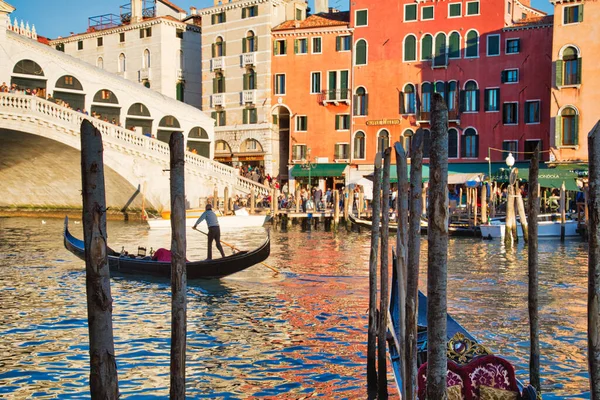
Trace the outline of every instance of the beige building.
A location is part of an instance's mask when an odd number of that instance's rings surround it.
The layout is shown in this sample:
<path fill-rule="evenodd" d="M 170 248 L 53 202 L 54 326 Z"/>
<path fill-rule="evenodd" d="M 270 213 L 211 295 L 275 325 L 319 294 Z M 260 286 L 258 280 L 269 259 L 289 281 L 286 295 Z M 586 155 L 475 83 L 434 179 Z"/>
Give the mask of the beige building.
<path fill-rule="evenodd" d="M 141 84 L 164 95 L 200 108 L 202 95 L 201 76 L 201 40 L 200 27 L 194 23 L 199 20 L 192 16 L 188 17 L 185 11 L 167 0 L 132 0 L 129 4 L 122 6 L 119 15 L 110 14 L 89 18 L 87 32 L 49 41 L 51 46 L 81 60 L 127 79 Z"/>
<path fill-rule="evenodd" d="M 600 50 L 600 29 L 597 23 L 600 19 L 600 3 L 593 1 L 580 1 L 552 0 L 555 8 L 552 54 L 554 69 L 554 78 L 552 86 L 551 115 L 553 121 L 554 135 L 550 135 L 552 148 L 551 161 L 562 163 L 588 162 L 587 136 L 600 117 L 598 106 L 600 102 L 600 64 L 593 59 Z"/>
<path fill-rule="evenodd" d="M 304 0 L 253 0 L 215 1 L 215 6 L 195 11 L 202 17 L 202 75 L 203 88 L 202 109 L 216 120 L 215 159 L 234 166 L 245 164 L 254 165 L 264 165 L 266 172 L 278 177 L 281 171 L 287 171 L 287 160 L 280 160 L 281 146 L 288 142 L 280 140 L 278 128 L 273 124 L 271 94 L 274 83 L 271 71 L 271 56 L 273 50 L 271 28 L 287 20 L 305 20 L 307 5 Z"/>

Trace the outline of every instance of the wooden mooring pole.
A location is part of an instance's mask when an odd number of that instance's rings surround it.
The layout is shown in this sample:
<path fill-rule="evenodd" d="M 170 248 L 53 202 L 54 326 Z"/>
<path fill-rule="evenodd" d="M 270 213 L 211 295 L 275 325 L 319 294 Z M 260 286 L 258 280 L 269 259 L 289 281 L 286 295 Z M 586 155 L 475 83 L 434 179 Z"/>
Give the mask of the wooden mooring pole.
<path fill-rule="evenodd" d="M 525 211 L 524 202 L 521 194 L 516 185 L 516 207 L 518 211 L 519 217 L 521 223 L 521 227 L 523 239 L 525 243 L 528 243 L 529 238 L 528 233 L 528 222 Z"/>
<path fill-rule="evenodd" d="M 516 241 L 516 237 L 513 237 L 513 230 L 516 234 L 516 229 L 513 229 L 513 225 L 515 220 L 514 215 L 515 215 L 514 204 L 514 189 L 512 184 L 509 184 L 507 188 L 506 208 L 505 231 L 505 238 L 504 236 L 505 247 L 512 247 L 513 243 Z"/>
<path fill-rule="evenodd" d="M 82 182 L 83 212 L 83 226 L 85 249 L 86 277 L 86 290 L 88 313 L 89 346 L 90 360 L 90 389 L 91 399 L 119 399 L 118 381 L 114 345 L 112 322 L 112 301 L 110 283 L 110 275 L 107 254 L 105 185 L 104 172 L 102 135 L 88 120 L 83 120 L 81 127 L 81 160 Z"/>
<path fill-rule="evenodd" d="M 369 399 L 376 399 L 378 382 L 376 361 L 377 355 L 377 271 L 380 225 L 381 191 L 381 169 L 382 157 L 381 153 L 377 153 L 375 160 L 373 197 L 372 209 L 373 207 L 373 213 L 371 235 L 371 246 L 369 260 L 369 305 L 368 328 L 367 369 L 367 390 Z M 381 373 L 386 373 L 386 370 Z"/>
<path fill-rule="evenodd" d="M 447 269 L 448 247 L 448 196 L 447 192 L 448 180 L 448 110 L 441 95 L 435 92 L 432 97 L 430 160 L 430 178 L 428 216 L 429 220 L 428 229 L 428 273 L 427 286 L 428 304 L 427 311 L 428 341 L 427 358 L 428 362 L 427 375 L 427 399 L 446 399 L 447 358 L 446 353 L 447 331 Z"/>
<path fill-rule="evenodd" d="M 419 271 L 422 198 L 422 171 L 423 149 L 423 130 L 419 128 L 412 139 L 410 183 L 410 218 L 408 238 L 408 244 L 406 306 L 406 329 L 405 362 L 406 366 L 404 394 L 406 400 L 416 400 L 418 379 L 417 341 L 418 329 L 417 323 L 418 317 L 418 293 Z"/>
<path fill-rule="evenodd" d="M 398 227 L 396 237 L 396 261 L 395 266 L 398 279 L 397 282 L 399 321 L 397 336 L 402 355 L 401 366 L 401 375 L 406 377 L 406 362 L 404 356 L 406 341 L 406 301 L 407 249 L 408 243 L 407 239 L 408 231 L 408 193 L 409 187 L 407 173 L 408 175 L 407 155 L 400 143 L 395 143 L 396 163 L 396 167 L 398 183 L 397 203 L 398 217 Z M 399 389 L 404 393 L 404 387 Z"/>
<path fill-rule="evenodd" d="M 530 328 L 530 360 L 529 364 L 530 372 L 530 383 L 541 395 L 540 366 L 539 316 L 539 303 L 538 299 L 539 281 L 538 242 L 538 216 L 540 209 L 540 191 L 538 183 L 539 163 L 540 149 L 537 147 L 531 159 L 529 172 L 528 227 L 528 305 Z M 524 222 L 522 218 L 522 227 Z"/>
<path fill-rule="evenodd" d="M 383 154 L 383 167 L 381 212 L 382 216 L 381 229 L 381 250 L 380 273 L 380 299 L 378 331 L 378 393 L 378 400 L 384 400 L 388 398 L 387 361 L 387 344 L 386 340 L 387 332 L 387 322 L 389 298 L 389 255 L 389 218 L 390 205 L 389 201 L 390 195 L 390 177 L 391 155 L 391 148 L 386 148 Z"/>
<path fill-rule="evenodd" d="M 339 216 L 340 212 L 339 205 L 339 192 L 337 189 L 333 191 L 333 196 L 334 224 L 334 230 L 337 231 L 339 224 Z"/>
<path fill-rule="evenodd" d="M 185 400 L 186 335 L 187 331 L 187 299 L 186 248 L 186 228 L 185 223 L 186 219 L 185 202 L 185 163 L 184 138 L 182 133 L 176 132 L 171 134 L 169 143 L 170 151 L 170 182 L 171 204 L 171 278 L 172 302 L 170 380 L 170 399 Z M 228 189 L 225 187 L 225 205 L 227 205 Z"/>
<path fill-rule="evenodd" d="M 588 282 L 588 356 L 591 399 L 600 399 L 600 120 L 590 133 L 588 137 L 589 181 L 589 225 Z"/>
<path fill-rule="evenodd" d="M 565 238 L 565 234 L 566 212 L 566 204 L 565 197 L 566 193 L 564 180 L 561 185 L 560 192 L 560 213 L 561 231 L 560 238 L 561 242 L 564 242 Z"/>

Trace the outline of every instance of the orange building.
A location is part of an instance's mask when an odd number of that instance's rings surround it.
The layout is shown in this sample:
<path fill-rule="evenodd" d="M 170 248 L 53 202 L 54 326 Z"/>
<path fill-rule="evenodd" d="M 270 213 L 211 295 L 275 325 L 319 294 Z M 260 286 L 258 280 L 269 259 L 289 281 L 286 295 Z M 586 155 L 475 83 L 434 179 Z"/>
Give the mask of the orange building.
<path fill-rule="evenodd" d="M 449 108 L 449 157 L 451 163 L 485 164 L 486 156 L 500 163 L 511 151 L 517 160 L 526 159 L 539 143 L 547 150 L 549 126 L 551 67 L 552 20 L 543 13 L 530 7 L 526 1 L 491 2 L 477 1 L 434 2 L 353 0 L 351 15 L 351 26 L 354 32 L 353 91 L 358 104 L 354 107 L 352 161 L 358 170 L 367 170 L 372 165 L 375 153 L 397 141 L 410 145 L 411 137 L 419 126 L 425 129 L 424 153 L 427 159 L 431 108 L 430 101 L 434 92 L 442 94 Z"/>
<path fill-rule="evenodd" d="M 588 162 L 587 136 L 600 117 L 600 112 L 597 111 L 600 100 L 600 93 L 598 81 L 600 74 L 600 64 L 592 60 L 600 48 L 600 42 L 596 25 L 600 18 L 600 3 L 588 1 L 558 1 L 554 0 L 554 32 L 552 50 L 552 56 L 554 75 L 552 85 L 551 117 L 553 121 L 552 149 L 553 162 L 566 163 Z"/>
<path fill-rule="evenodd" d="M 335 178 L 341 178 L 350 159 L 352 84 L 351 78 L 352 42 L 348 12 L 319 13 L 300 21 L 287 21 L 272 29 L 273 45 L 272 70 L 273 82 L 273 120 L 280 132 L 280 151 L 282 162 L 287 158 L 290 169 L 289 179 L 300 178 L 305 184 L 308 180 L 307 162 L 319 164 L 311 168 L 311 181 L 314 186 L 320 181 L 322 188 L 333 187 Z"/>

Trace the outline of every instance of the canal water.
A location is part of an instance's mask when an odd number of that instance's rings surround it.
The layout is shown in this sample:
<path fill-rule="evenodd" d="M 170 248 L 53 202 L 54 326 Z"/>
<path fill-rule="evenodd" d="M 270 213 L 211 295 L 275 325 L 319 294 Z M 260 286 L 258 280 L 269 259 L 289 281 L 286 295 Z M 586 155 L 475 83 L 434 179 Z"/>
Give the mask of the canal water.
<path fill-rule="evenodd" d="M 368 285 L 369 232 L 332 234 L 322 231 L 302 232 L 296 226 L 288 232 L 271 231 L 272 247 L 268 264 L 283 271 L 279 276 L 261 264 L 221 281 L 189 282 L 188 299 L 187 398 L 234 399 L 250 398 L 281 399 L 319 398 L 332 399 L 365 399 Z M 89 398 L 88 376 L 89 367 L 84 263 L 65 250 L 62 243 L 62 221 L 0 217 L 0 398 Z M 527 382 L 528 359 L 527 260 L 522 244 L 517 251 L 506 251 L 499 241 L 459 238 L 449 241 L 449 309 L 455 318 L 494 352 L 503 355 L 516 364 L 518 378 Z M 579 241 L 540 241 L 540 254 L 542 375 L 545 399 L 589 399 L 586 360 L 587 245 Z M 121 397 L 130 399 L 167 398 L 169 389 L 170 313 L 170 285 L 168 281 L 115 276 L 112 280 L 114 335 Z M 170 247 L 170 231 L 151 231 L 140 223 L 108 222 L 109 243 L 117 250 L 137 251 L 137 246 Z M 264 231 L 223 232 L 222 240 L 248 250 L 264 240 Z M 205 259 L 205 236 L 188 229 L 188 259 Z M 422 241 L 421 289 L 426 289 L 426 240 Z M 71 222 L 71 231 L 81 238 L 82 225 Z"/>

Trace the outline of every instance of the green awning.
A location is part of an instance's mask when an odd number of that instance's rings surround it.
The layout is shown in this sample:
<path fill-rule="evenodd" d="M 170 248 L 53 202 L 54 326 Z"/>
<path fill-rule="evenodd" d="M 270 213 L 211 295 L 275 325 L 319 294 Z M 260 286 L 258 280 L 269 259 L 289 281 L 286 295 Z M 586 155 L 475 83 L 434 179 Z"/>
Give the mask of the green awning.
<path fill-rule="evenodd" d="M 332 163 L 315 163 L 310 165 L 295 164 L 291 170 L 291 174 L 294 178 L 303 177 L 309 177 L 309 172 L 311 177 L 338 177 L 342 176 L 348 164 Z"/>
<path fill-rule="evenodd" d="M 540 186 L 546 188 L 560 188 L 564 181 L 566 190 L 573 191 L 580 191 L 575 180 L 580 177 L 575 171 L 559 168 L 540 168 L 539 171 L 538 178 Z M 520 168 L 518 171 L 518 178 L 526 182 L 529 178 L 529 168 Z"/>

